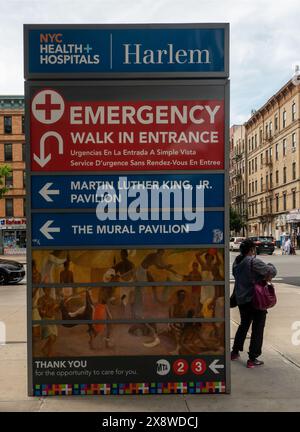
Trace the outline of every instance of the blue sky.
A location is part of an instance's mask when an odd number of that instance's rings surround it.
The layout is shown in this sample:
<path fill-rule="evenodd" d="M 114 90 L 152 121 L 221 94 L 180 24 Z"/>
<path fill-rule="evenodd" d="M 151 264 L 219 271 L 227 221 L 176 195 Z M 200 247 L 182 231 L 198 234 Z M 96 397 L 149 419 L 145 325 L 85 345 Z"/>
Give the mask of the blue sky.
<path fill-rule="evenodd" d="M 286 0 L 282 2 L 267 0 L 218 0 L 137 0 L 73 0 L 0 0 L 0 27 L 2 35 L 0 42 L 0 94 L 23 94 L 23 54 L 22 27 L 24 23 L 140 23 L 151 22 L 155 23 L 172 22 L 229 22 L 231 26 L 231 55 L 230 68 L 231 90 L 231 124 L 238 124 L 248 119 L 252 108 L 257 109 L 292 76 L 295 64 L 300 64 L 300 32 L 299 28 L 300 12 L 300 0 Z"/>

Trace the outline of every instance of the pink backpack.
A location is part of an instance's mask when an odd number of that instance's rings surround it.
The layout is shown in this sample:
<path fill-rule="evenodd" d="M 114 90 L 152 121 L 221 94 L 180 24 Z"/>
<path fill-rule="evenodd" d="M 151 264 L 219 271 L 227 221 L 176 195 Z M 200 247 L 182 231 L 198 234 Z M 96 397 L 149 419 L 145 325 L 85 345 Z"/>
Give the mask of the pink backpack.
<path fill-rule="evenodd" d="M 277 300 L 274 287 L 271 283 L 267 283 L 264 281 L 260 282 L 255 283 L 254 288 L 254 295 L 252 301 L 254 308 L 260 310 L 264 310 L 274 307 L 277 302 Z"/>

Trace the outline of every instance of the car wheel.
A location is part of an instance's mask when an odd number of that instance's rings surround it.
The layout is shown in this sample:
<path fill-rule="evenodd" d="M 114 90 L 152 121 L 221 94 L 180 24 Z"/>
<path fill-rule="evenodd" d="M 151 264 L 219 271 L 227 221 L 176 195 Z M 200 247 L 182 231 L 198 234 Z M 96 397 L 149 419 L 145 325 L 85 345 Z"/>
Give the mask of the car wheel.
<path fill-rule="evenodd" d="M 0 284 L 2 284 L 2 285 L 6 283 L 6 277 L 4 273 L 0 273 Z"/>
<path fill-rule="evenodd" d="M 267 254 L 272 255 L 273 255 L 273 252 L 270 252 Z"/>

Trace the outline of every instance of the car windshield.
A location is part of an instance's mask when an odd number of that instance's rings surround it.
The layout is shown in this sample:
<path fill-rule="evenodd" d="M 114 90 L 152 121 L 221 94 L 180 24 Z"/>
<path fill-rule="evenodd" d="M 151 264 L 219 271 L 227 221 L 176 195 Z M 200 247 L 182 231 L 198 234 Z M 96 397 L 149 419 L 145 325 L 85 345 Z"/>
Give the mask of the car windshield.
<path fill-rule="evenodd" d="M 236 240 L 237 242 L 241 242 L 245 239 L 243 238 L 237 238 Z"/>
<path fill-rule="evenodd" d="M 266 237 L 259 237 L 259 240 L 265 242 L 271 242 L 273 241 L 273 237 L 269 237 L 265 236 Z"/>

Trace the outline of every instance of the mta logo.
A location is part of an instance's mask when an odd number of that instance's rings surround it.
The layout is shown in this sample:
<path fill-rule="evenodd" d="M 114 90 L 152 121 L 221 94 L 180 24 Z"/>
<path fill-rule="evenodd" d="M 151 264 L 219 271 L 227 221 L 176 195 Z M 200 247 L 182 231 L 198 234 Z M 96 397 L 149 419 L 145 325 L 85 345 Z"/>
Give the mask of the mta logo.
<path fill-rule="evenodd" d="M 170 363 L 166 360 L 165 359 L 161 359 L 156 362 L 156 372 L 157 374 L 162 376 L 166 375 L 170 372 L 171 366 L 170 368 Z"/>
<path fill-rule="evenodd" d="M 48 42 L 54 43 L 54 42 L 58 43 L 62 43 L 62 34 L 60 33 L 40 33 L 40 43 L 50 43 Z"/>

